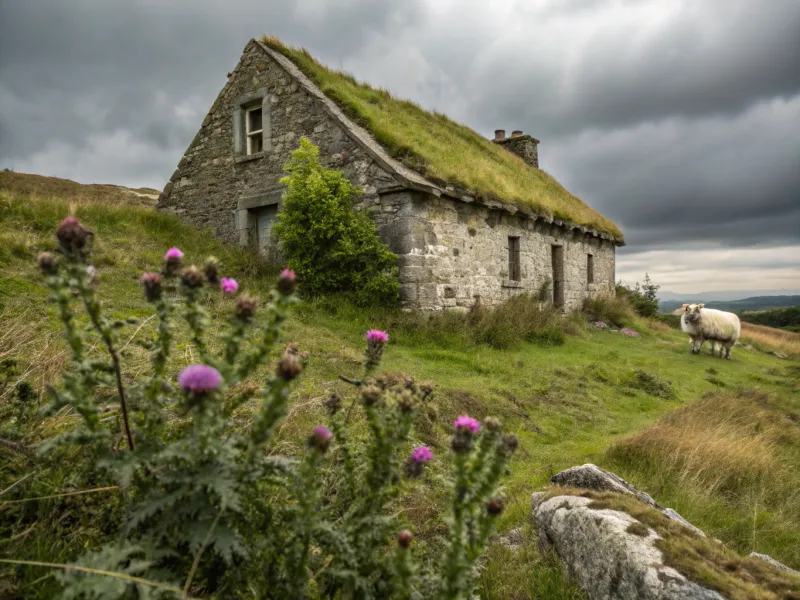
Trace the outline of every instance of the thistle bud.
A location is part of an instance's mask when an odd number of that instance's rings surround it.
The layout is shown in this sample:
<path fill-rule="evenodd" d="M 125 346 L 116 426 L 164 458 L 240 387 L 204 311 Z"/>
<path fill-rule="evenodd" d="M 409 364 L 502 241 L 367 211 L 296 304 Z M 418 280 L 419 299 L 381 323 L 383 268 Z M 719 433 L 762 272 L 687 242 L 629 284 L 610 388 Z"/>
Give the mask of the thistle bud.
<path fill-rule="evenodd" d="M 285 381 L 290 381 L 294 379 L 302 372 L 303 366 L 300 358 L 294 353 L 286 352 L 278 363 L 277 370 L 277 375 Z"/>
<path fill-rule="evenodd" d="M 206 278 L 211 285 L 215 286 L 220 283 L 219 268 L 219 261 L 215 257 L 211 256 L 206 259 L 203 268 L 203 272 Z"/>
<path fill-rule="evenodd" d="M 162 280 L 159 274 L 151 272 L 146 272 L 141 276 L 140 281 L 144 288 L 145 292 L 145 296 L 148 301 L 153 302 L 159 300 L 162 294 Z"/>
<path fill-rule="evenodd" d="M 242 294 L 239 298 L 237 303 L 235 312 L 236 316 L 248 322 L 254 315 L 258 307 L 258 300 L 246 294 Z"/>
<path fill-rule="evenodd" d="M 398 397 L 397 405 L 401 412 L 408 413 L 412 412 L 414 407 L 413 398 L 412 392 L 405 388 L 400 394 L 399 399 Z"/>
<path fill-rule="evenodd" d="M 503 444 L 508 454 L 513 454 L 517 450 L 519 442 L 517 437 L 512 434 L 507 434 L 503 436 Z"/>
<path fill-rule="evenodd" d="M 278 291 L 285 296 L 287 296 L 293 293 L 296 286 L 296 273 L 290 269 L 284 269 L 280 275 L 277 284 Z"/>
<path fill-rule="evenodd" d="M 369 407 L 375 405 L 380 398 L 382 391 L 379 387 L 373 384 L 371 384 L 361 389 L 361 393 L 360 394 L 362 403 L 365 407 Z"/>
<path fill-rule="evenodd" d="M 324 405 L 327 411 L 330 415 L 334 415 L 340 410 L 342 402 L 341 397 L 336 391 L 333 391 L 328 398 L 324 401 Z"/>
<path fill-rule="evenodd" d="M 82 254 L 89 248 L 93 234 L 92 230 L 85 227 L 74 217 L 71 216 L 64 219 L 60 224 L 56 231 L 56 235 L 65 254 L 69 255 L 74 252 L 78 252 Z"/>
<path fill-rule="evenodd" d="M 497 496 L 492 498 L 487 502 L 486 506 L 487 512 L 491 515 L 499 515 L 503 511 L 505 507 L 503 498 Z"/>
<path fill-rule="evenodd" d="M 488 417 L 484 420 L 484 424 L 488 430 L 493 432 L 501 430 L 502 424 L 500 420 L 494 417 Z"/>
<path fill-rule="evenodd" d="M 420 385 L 420 390 L 422 394 L 422 399 L 426 399 L 433 393 L 435 385 L 430 382 L 426 382 Z"/>
<path fill-rule="evenodd" d="M 473 446 L 473 434 L 467 429 L 457 429 L 452 438 L 451 445 L 452 450 L 457 453 L 464 453 L 470 451 Z"/>
<path fill-rule="evenodd" d="M 409 548 L 413 539 L 413 535 L 411 531 L 407 530 L 402 530 L 398 536 L 397 541 L 399 547 L 405 549 Z"/>
<path fill-rule="evenodd" d="M 181 272 L 181 281 L 187 288 L 194 289 L 201 288 L 204 282 L 204 277 L 201 271 L 195 266 L 193 265 L 186 268 Z"/>
<path fill-rule="evenodd" d="M 49 252 L 41 252 L 38 256 L 37 262 L 39 268 L 44 275 L 55 275 L 58 270 L 58 264 L 55 255 Z"/>

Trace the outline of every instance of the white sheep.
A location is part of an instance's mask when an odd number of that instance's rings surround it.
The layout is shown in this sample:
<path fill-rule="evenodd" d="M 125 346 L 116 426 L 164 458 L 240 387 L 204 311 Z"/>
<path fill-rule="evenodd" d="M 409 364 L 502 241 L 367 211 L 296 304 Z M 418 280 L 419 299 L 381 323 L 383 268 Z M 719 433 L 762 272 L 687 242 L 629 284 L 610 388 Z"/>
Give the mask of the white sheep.
<path fill-rule="evenodd" d="M 740 336 L 741 326 L 738 316 L 732 313 L 713 309 L 706 309 L 703 304 L 687 305 L 681 318 L 681 329 L 690 336 L 692 347 L 692 352 L 696 354 L 700 352 L 701 347 L 706 339 L 712 342 L 712 354 L 716 354 L 717 343 L 720 343 L 720 355 L 730 359 L 732 348 Z"/>

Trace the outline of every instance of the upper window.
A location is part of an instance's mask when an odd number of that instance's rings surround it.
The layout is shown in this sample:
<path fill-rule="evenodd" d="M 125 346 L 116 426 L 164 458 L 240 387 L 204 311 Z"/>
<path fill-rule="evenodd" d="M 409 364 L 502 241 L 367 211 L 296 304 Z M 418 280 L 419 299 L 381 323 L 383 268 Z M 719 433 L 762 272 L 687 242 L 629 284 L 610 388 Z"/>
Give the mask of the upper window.
<path fill-rule="evenodd" d="M 520 237 L 508 237 L 508 265 L 509 279 L 513 281 L 521 281 L 520 249 Z"/>
<path fill-rule="evenodd" d="M 248 155 L 255 154 L 263 151 L 263 128 L 262 107 L 260 105 L 247 109 L 245 122 L 246 128 L 246 147 Z"/>
<path fill-rule="evenodd" d="M 594 268 L 593 255 L 589 254 L 587 256 L 587 283 L 594 283 Z"/>

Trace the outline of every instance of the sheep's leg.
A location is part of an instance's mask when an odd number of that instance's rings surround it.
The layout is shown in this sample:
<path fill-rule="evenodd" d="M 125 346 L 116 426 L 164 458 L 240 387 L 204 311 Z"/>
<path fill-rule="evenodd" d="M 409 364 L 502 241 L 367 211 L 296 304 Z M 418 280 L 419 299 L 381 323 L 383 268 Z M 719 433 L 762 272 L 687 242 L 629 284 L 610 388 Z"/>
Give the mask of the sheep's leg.
<path fill-rule="evenodd" d="M 695 354 L 699 354 L 704 341 L 702 337 L 695 337 L 693 341 L 692 349 L 692 353 Z"/>
<path fill-rule="evenodd" d="M 731 355 L 733 344 L 727 344 L 725 350 L 726 350 L 725 357 L 726 359 L 730 359 L 731 357 Z"/>

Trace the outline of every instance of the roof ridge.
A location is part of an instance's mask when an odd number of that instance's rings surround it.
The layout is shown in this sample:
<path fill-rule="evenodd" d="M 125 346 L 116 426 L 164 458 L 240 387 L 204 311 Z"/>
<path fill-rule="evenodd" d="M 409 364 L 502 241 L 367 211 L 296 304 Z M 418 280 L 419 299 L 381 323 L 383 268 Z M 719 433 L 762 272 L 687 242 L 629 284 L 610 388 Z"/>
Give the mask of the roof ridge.
<path fill-rule="evenodd" d="M 341 125 L 349 136 L 369 155 L 381 166 L 391 173 L 406 187 L 430 193 L 436 196 L 447 196 L 468 203 L 476 203 L 492 208 L 500 209 L 512 214 L 520 213 L 530 218 L 611 241 L 616 245 L 624 245 L 624 238 L 597 229 L 553 214 L 542 214 L 533 207 L 523 204 L 484 195 L 480 190 L 473 190 L 448 182 L 443 185 L 436 183 L 389 154 L 388 150 L 378 141 L 373 133 L 347 116 L 341 106 L 322 90 L 289 56 L 271 47 L 259 39 L 252 38 L 248 44 L 253 42 L 311 95 L 319 101 L 324 111 Z M 586 205 L 593 213 L 600 215 L 593 209 Z M 579 198 L 575 197 L 580 203 L 585 204 Z"/>
<path fill-rule="evenodd" d="M 403 184 L 419 189 L 433 193 L 438 196 L 442 194 L 444 190 L 423 176 L 407 167 L 389 155 L 368 130 L 351 120 L 334 101 L 329 98 L 320 88 L 287 57 L 263 44 L 260 40 L 253 39 L 257 45 L 282 67 L 284 71 L 298 81 L 306 91 L 310 93 L 321 102 L 326 113 L 335 119 L 344 127 L 346 131 L 369 155 L 387 169 L 400 178 Z"/>

